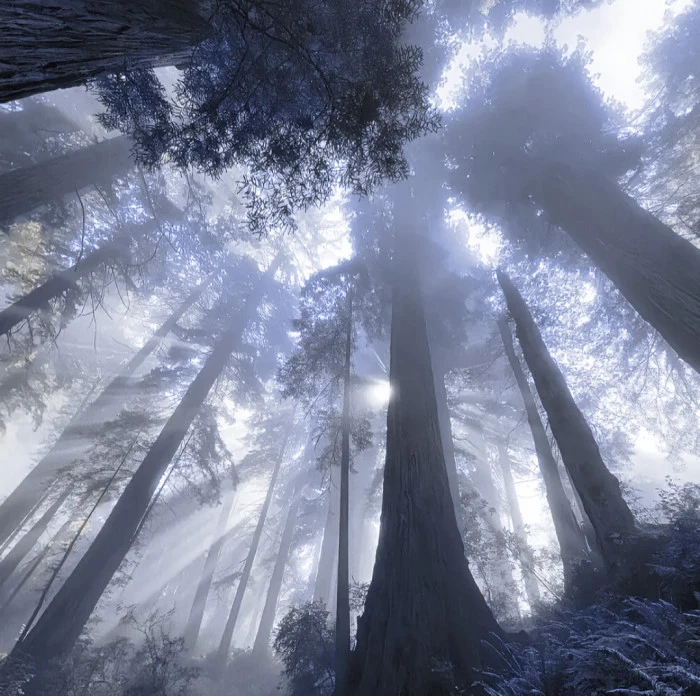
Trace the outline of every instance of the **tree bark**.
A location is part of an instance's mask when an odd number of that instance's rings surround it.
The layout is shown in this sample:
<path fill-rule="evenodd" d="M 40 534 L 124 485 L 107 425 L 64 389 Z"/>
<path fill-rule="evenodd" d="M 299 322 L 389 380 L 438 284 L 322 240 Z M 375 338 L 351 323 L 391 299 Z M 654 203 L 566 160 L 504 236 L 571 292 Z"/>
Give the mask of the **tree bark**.
<path fill-rule="evenodd" d="M 31 551 L 45 531 L 55 515 L 72 492 L 70 488 L 66 488 L 60 493 L 49 507 L 35 523 L 17 542 L 0 562 L 0 588 L 5 584 L 13 573 Z"/>
<path fill-rule="evenodd" d="M 0 81 L 0 103 L 52 90 L 83 85 L 88 80 L 104 73 L 155 66 L 175 65 L 187 60 L 193 47 L 206 31 L 205 3 L 185 0 L 105 0 L 99 4 L 84 0 L 63 0 L 59 3 L 46 3 L 39 0 L 13 0 L 0 4 Z"/>
<path fill-rule="evenodd" d="M 262 653 L 269 652 L 271 637 L 280 593 L 284 577 L 284 571 L 289 559 L 290 552 L 293 541 L 300 500 L 298 486 L 296 486 L 289 506 L 284 529 L 264 605 L 253 648 L 253 652 Z"/>
<path fill-rule="evenodd" d="M 509 510 L 513 524 L 514 534 L 522 545 L 521 554 L 521 566 L 526 593 L 530 605 L 533 609 L 540 600 L 539 584 L 533 572 L 534 564 L 534 558 L 528 545 L 526 529 L 522 516 L 508 452 L 505 443 L 499 443 L 499 461 L 503 475 L 506 494 Z"/>
<path fill-rule="evenodd" d="M 565 588 L 571 590 L 578 565 L 589 558 L 586 541 L 567 497 L 549 441 L 526 376 L 515 352 L 512 335 L 506 318 L 502 317 L 497 321 L 506 355 L 524 404 L 535 447 L 540 472 L 544 481 L 547 500 L 559 545 L 563 568 Z"/>
<path fill-rule="evenodd" d="M 71 195 L 91 185 L 108 184 L 129 171 L 133 165 L 130 139 L 125 136 L 118 136 L 30 166 L 12 170 L 0 175 L 0 226 L 6 225 L 22 215 L 28 214 L 35 208 L 66 196 Z M 0 26 L 4 26 L 2 20 L 4 5 L 0 5 Z M 2 80 L 2 58 L 0 58 L 0 91 Z"/>
<path fill-rule="evenodd" d="M 700 372 L 700 249 L 681 237 L 625 194 L 615 182 L 573 165 L 558 163 L 549 167 L 533 193 L 534 198 L 546 211 L 551 222 L 565 230 L 608 278 L 635 309 L 693 369 Z"/>
<path fill-rule="evenodd" d="M 222 506 L 215 533 L 214 539 L 209 548 L 183 636 L 185 649 L 191 652 L 195 647 L 200 630 L 209 593 L 224 541 L 226 537 L 226 528 L 236 497 L 234 493 L 230 492 Z"/>
<path fill-rule="evenodd" d="M 87 450 L 88 444 L 84 439 L 84 430 L 89 424 L 101 422 L 115 403 L 119 402 L 127 388 L 129 379 L 168 334 L 187 311 L 200 299 L 210 282 L 210 278 L 199 285 L 120 371 L 88 409 L 75 415 L 72 420 L 49 451 L 5 500 L 0 506 L 0 540 L 6 540 L 20 526 L 49 489 L 60 476 L 63 470 L 82 457 Z"/>
<path fill-rule="evenodd" d="M 594 528 L 605 564 L 609 571 L 615 571 L 620 553 L 619 543 L 635 529 L 634 517 L 622 496 L 617 478 L 607 469 L 588 423 L 573 399 L 562 373 L 550 354 L 524 300 L 508 276 L 502 271 L 498 271 L 498 279 L 505 296 L 507 305 L 516 326 L 516 333 L 561 454 L 563 462 L 572 479 Z"/>
<path fill-rule="evenodd" d="M 345 341 L 345 358 L 343 384 L 343 405 L 341 423 L 340 501 L 339 516 L 338 555 L 336 601 L 335 665 L 336 675 L 336 683 L 335 696 L 342 696 L 346 693 L 347 675 L 350 651 L 350 608 L 349 585 L 349 494 L 351 411 L 351 375 L 353 320 L 353 306 L 352 291 L 348 289 L 348 316 Z"/>
<path fill-rule="evenodd" d="M 415 252 L 419 237 L 405 235 L 396 251 L 396 276 L 392 296 L 390 381 L 393 391 L 387 414 L 387 446 L 379 544 L 363 617 L 358 622 L 357 644 L 350 673 L 349 690 L 355 696 L 425 696 L 446 687 L 436 667 L 436 661 L 452 664 L 459 684 L 466 686 L 472 680 L 474 668 L 481 664 L 481 641 L 491 633 L 502 633 L 470 573 L 451 498 L 440 435 L 434 382 Z"/>
<path fill-rule="evenodd" d="M 239 616 L 241 607 L 264 528 L 265 521 L 271 504 L 275 486 L 287 447 L 293 423 L 290 422 L 275 463 L 265 497 L 240 579 L 239 580 L 236 592 L 216 655 L 216 665 L 221 672 L 227 664 L 233 635 Z"/>

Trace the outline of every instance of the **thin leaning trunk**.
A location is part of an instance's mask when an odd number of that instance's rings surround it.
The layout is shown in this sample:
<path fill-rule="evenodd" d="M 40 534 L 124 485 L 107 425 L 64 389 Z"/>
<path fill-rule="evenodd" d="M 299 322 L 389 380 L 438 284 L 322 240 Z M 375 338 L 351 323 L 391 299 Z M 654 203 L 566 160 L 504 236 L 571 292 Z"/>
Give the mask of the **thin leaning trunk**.
<path fill-rule="evenodd" d="M 521 545 L 520 554 L 521 566 L 526 595 L 531 608 L 534 608 L 540 599 L 539 585 L 534 573 L 534 557 L 528 544 L 527 534 L 520 507 L 509 455 L 505 443 L 499 443 L 499 461 L 504 481 L 504 485 L 514 532 L 516 538 Z"/>
<path fill-rule="evenodd" d="M 236 592 L 219 645 L 216 656 L 216 662 L 218 670 L 223 670 L 227 663 L 234 631 L 239 617 L 240 611 L 262 535 L 267 515 L 271 504 L 275 486 L 285 454 L 291 432 L 292 423 L 290 422 L 273 469 L 265 499 L 259 515 L 256 527 L 237 588 Z"/>
<path fill-rule="evenodd" d="M 209 3 L 183 0 L 105 0 L 98 4 L 85 0 L 63 0 L 59 3 L 46 3 L 35 0 L 13 0 L 0 4 L 0 96 L 0 103 L 52 90 L 83 85 L 88 80 L 105 73 L 117 72 L 127 67 L 131 69 L 179 64 L 188 59 L 193 47 L 206 31 L 207 25 L 204 17 Z"/>
<path fill-rule="evenodd" d="M 343 384 L 343 405 L 341 423 L 340 502 L 339 511 L 338 558 L 337 573 L 335 654 L 336 684 L 335 696 L 344 696 L 345 692 L 350 651 L 350 609 L 349 586 L 349 494 L 351 411 L 351 374 L 353 319 L 353 306 L 352 291 L 348 289 L 348 316 L 345 343 L 345 358 Z"/>
<path fill-rule="evenodd" d="M 236 346 L 247 321 L 242 318 L 238 326 L 232 328 L 220 339 L 129 482 L 91 545 L 37 622 L 19 646 L 19 650 L 35 661 L 40 669 L 53 659 L 69 652 L 75 644 L 101 596 L 129 551 L 135 535 L 161 480 L 193 421 Z M 243 318 L 248 314 L 244 309 Z"/>
<path fill-rule="evenodd" d="M 642 207 L 613 181 L 580 167 L 561 162 L 549 168 L 532 195 L 546 211 L 551 222 L 563 228 L 618 289 L 644 320 L 648 322 L 693 369 L 700 372 L 700 249 L 680 236 Z"/>
<path fill-rule="evenodd" d="M 292 501 L 289 507 L 279 548 L 265 600 L 253 648 L 254 653 L 268 653 L 270 646 L 270 642 L 280 593 L 284 577 L 284 571 L 288 561 L 293 541 L 300 501 L 298 486 L 296 486 L 292 496 Z"/>
<path fill-rule="evenodd" d="M 231 492 L 222 506 L 213 541 L 209 548 L 190 612 L 183 636 L 185 649 L 189 651 L 194 650 L 200 631 L 208 597 L 216 568 L 226 536 L 226 528 L 235 500 L 235 495 Z"/>
<path fill-rule="evenodd" d="M 133 166 L 131 155 L 131 140 L 125 136 L 117 136 L 29 166 L 8 171 L 0 175 L 0 226 L 8 224 L 18 217 L 29 213 L 34 209 L 75 193 L 90 186 L 111 184 L 115 179 L 126 174 Z M 0 27 L 4 10 L 0 8 Z M 2 82 L 2 71 L 0 67 L 0 85 Z"/>
<path fill-rule="evenodd" d="M 503 271 L 498 271 L 498 280 L 503 290 L 510 313 L 515 322 L 517 336 L 561 454 L 563 462 L 582 500 L 585 509 L 594 528 L 603 559 L 609 571 L 616 569 L 620 553 L 619 542 L 635 530 L 635 520 L 621 493 L 618 479 L 609 471 L 602 458 L 599 449 L 589 425 L 575 402 L 562 373 L 549 353 L 540 333 L 524 300 L 508 276 Z"/>
<path fill-rule="evenodd" d="M 356 696 L 424 696 L 446 687 L 435 668 L 436 663 L 452 663 L 459 683 L 467 686 L 481 662 L 481 641 L 492 633 L 502 633 L 470 573 L 452 502 L 439 430 L 434 381 L 415 254 L 419 236 L 402 239 L 396 253 L 398 270 L 392 298 L 390 381 L 394 392 L 387 413 L 387 445 L 379 544 L 364 613 L 358 623 L 357 644 L 350 672 L 349 692 Z"/>
<path fill-rule="evenodd" d="M 575 578 L 577 566 L 589 558 L 586 541 L 567 497 L 549 441 L 526 376 L 515 352 L 512 335 L 506 317 L 501 317 L 498 322 L 499 329 L 507 358 L 523 401 L 535 448 L 539 469 L 545 485 L 546 496 L 559 545 L 563 568 L 565 588 L 571 590 Z"/>
<path fill-rule="evenodd" d="M 0 540 L 6 540 L 15 532 L 66 468 L 83 456 L 89 447 L 89 442 L 84 439 L 84 431 L 89 424 L 102 422 L 112 407 L 124 398 L 129 379 L 157 347 L 187 311 L 200 299 L 210 282 L 211 277 L 198 286 L 119 372 L 92 404 L 82 412 L 77 413 L 50 450 L 0 505 Z"/>

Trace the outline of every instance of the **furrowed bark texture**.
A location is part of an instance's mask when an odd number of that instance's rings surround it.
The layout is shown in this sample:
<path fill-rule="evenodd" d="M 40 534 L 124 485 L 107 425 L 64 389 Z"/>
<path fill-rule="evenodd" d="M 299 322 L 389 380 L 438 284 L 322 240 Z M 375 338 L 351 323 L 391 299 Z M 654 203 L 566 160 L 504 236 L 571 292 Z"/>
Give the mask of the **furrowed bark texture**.
<path fill-rule="evenodd" d="M 136 532 L 161 479 L 213 385 L 223 369 L 240 336 L 241 327 L 230 331 L 219 341 L 129 482 L 91 545 L 18 648 L 20 653 L 32 659 L 41 671 L 48 662 L 69 652 L 75 644 L 101 596 L 131 547 Z"/>
<path fill-rule="evenodd" d="M 0 103 L 56 89 L 78 86 L 101 74 L 117 71 L 127 66 L 131 69 L 153 66 L 176 65 L 188 59 L 192 48 L 205 32 L 206 24 L 200 2 L 184 0 L 104 0 L 98 3 L 87 0 L 61 0 L 57 2 L 45 2 L 41 0 L 11 0 L 0 5 Z"/>
<path fill-rule="evenodd" d="M 359 696 L 426 696 L 444 687 L 436 670 L 439 661 L 451 663 L 459 680 L 468 683 L 480 659 L 481 640 L 502 632 L 480 593 L 469 570 L 452 503 L 439 430 L 435 391 L 423 304 L 415 259 L 411 257 L 415 239 L 406 235 L 398 252 L 397 278 L 392 297 L 391 352 L 390 380 L 394 391 L 387 415 L 387 445 L 380 536 L 372 579 L 363 616 L 358 623 L 357 647 L 352 662 L 349 693 Z"/>
<path fill-rule="evenodd" d="M 84 437 L 84 430 L 90 424 L 103 422 L 111 408 L 125 396 L 129 379 L 168 334 L 187 311 L 201 298 L 211 279 L 207 279 L 196 288 L 120 371 L 91 405 L 83 412 L 77 414 L 62 433 L 51 449 L 3 502 L 0 506 L 0 542 L 8 539 L 23 522 L 65 469 L 83 456 L 89 446 L 89 442 Z"/>
<path fill-rule="evenodd" d="M 236 592 L 216 655 L 217 666 L 221 671 L 227 665 L 233 635 L 238 619 L 245 594 L 264 528 L 265 523 L 272 500 L 275 486 L 285 454 L 291 432 L 292 424 L 291 422 L 286 433 L 274 466 L 267 491 L 254 533 L 243 570 L 237 586 Z"/>
<path fill-rule="evenodd" d="M 700 372 L 700 249 L 678 235 L 670 228 L 641 207 L 614 182 L 574 166 L 559 163 L 556 167 L 550 167 L 533 192 L 535 199 L 546 211 L 552 223 L 563 228 L 612 282 L 635 309 L 693 369 Z"/>
<path fill-rule="evenodd" d="M 508 308 L 516 326 L 516 334 L 550 424 L 564 463 L 578 492 L 595 531 L 606 567 L 611 571 L 615 569 L 620 555 L 619 542 L 636 528 L 634 518 L 621 493 L 618 479 L 609 471 L 602 459 L 599 449 L 589 425 L 575 402 L 562 373 L 550 354 L 524 300 L 508 276 L 503 271 L 498 271 L 498 279 L 505 296 Z"/>
<path fill-rule="evenodd" d="M 577 566 L 589 556 L 585 539 L 566 494 L 548 439 L 526 376 L 515 352 L 511 331 L 506 318 L 502 317 L 497 321 L 506 355 L 525 406 L 526 413 L 534 443 L 540 472 L 545 485 L 546 496 L 560 548 L 563 567 L 565 588 L 571 589 Z"/>
<path fill-rule="evenodd" d="M 194 650 L 199 635 L 209 593 L 220 555 L 226 536 L 226 528 L 236 497 L 231 491 L 222 506 L 215 532 L 215 537 L 209 548 L 207 554 L 183 636 L 185 649 L 189 651 Z"/>
<path fill-rule="evenodd" d="M 89 186 L 111 183 L 114 179 L 127 173 L 133 166 L 131 155 L 131 140 L 125 136 L 117 136 L 37 164 L 10 171 L 0 175 L 0 226 L 8 224 L 18 217 L 30 212 L 35 208 L 79 191 Z M 0 7 L 0 27 L 4 27 L 2 20 L 3 9 Z M 2 70 L 2 64 L 0 59 L 0 74 Z"/>
<path fill-rule="evenodd" d="M 523 547 L 521 561 L 521 568 L 528 601 L 532 608 L 540 599 L 539 585 L 533 571 L 534 565 L 534 557 L 529 548 L 526 530 L 521 511 L 509 456 L 505 443 L 499 443 L 499 461 L 503 475 L 505 491 L 514 532 Z"/>

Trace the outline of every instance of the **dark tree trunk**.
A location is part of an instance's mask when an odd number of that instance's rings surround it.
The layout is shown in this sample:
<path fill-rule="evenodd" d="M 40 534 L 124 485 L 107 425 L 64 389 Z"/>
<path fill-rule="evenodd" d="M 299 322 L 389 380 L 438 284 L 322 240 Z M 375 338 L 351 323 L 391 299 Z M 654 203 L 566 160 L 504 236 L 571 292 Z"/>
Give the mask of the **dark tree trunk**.
<path fill-rule="evenodd" d="M 348 318 L 345 341 L 345 357 L 343 387 L 343 404 L 341 426 L 340 492 L 336 608 L 335 660 L 336 678 L 335 696 L 343 696 L 346 692 L 347 674 L 350 651 L 350 608 L 349 585 L 349 491 L 351 419 L 351 374 L 353 319 L 353 307 L 352 292 L 348 289 Z"/>
<path fill-rule="evenodd" d="M 508 451 L 505 443 L 499 443 L 499 461 L 503 475 L 506 494 L 509 510 L 513 524 L 513 529 L 517 539 L 522 544 L 521 555 L 521 565 L 526 594 L 530 606 L 534 607 L 540 599 L 539 585 L 534 573 L 534 557 L 529 548 L 526 529 L 522 516 Z"/>
<path fill-rule="evenodd" d="M 279 548 L 264 605 L 253 648 L 253 652 L 268 653 L 270 646 L 270 642 L 280 593 L 284 577 L 284 571 L 288 561 L 293 540 L 300 500 L 298 485 L 292 495 L 292 501 L 289 507 Z"/>
<path fill-rule="evenodd" d="M 339 518 L 338 509 L 339 503 L 338 488 L 331 479 L 329 483 L 328 497 L 329 497 L 327 514 L 320 554 L 317 565 L 313 600 L 317 602 L 322 602 L 330 609 L 331 590 L 336 562 L 338 546 Z"/>
<path fill-rule="evenodd" d="M 91 185 L 108 184 L 129 171 L 133 165 L 131 154 L 131 141 L 125 136 L 118 136 L 51 159 L 40 163 L 7 172 L 0 176 L 0 226 L 8 224 L 18 217 L 31 212 L 34 208 L 75 193 Z M 4 26 L 2 22 L 3 8 L 0 4 L 0 26 Z M 2 61 L 0 57 L 0 85 L 2 81 Z"/>
<path fill-rule="evenodd" d="M 128 67 L 132 69 L 156 65 L 175 65 L 187 60 L 193 47 L 206 30 L 205 3 L 194 0 L 105 0 L 98 4 L 85 0 L 63 0 L 59 3 L 47 3 L 40 0 L 13 0 L 0 4 L 0 73 L 0 103 L 56 89 L 82 85 L 91 78 Z"/>
<path fill-rule="evenodd" d="M 564 465 L 569 473 L 595 530 L 600 549 L 607 568 L 612 571 L 616 568 L 620 553 L 619 543 L 635 529 L 634 517 L 622 496 L 617 478 L 607 469 L 588 423 L 573 399 L 562 373 L 550 355 L 538 329 L 524 300 L 508 276 L 503 271 L 498 271 L 498 280 L 503 290 L 510 313 L 515 322 L 517 336 L 560 451 Z"/>
<path fill-rule="evenodd" d="M 515 352 L 512 335 L 506 319 L 502 318 L 497 322 L 507 358 L 523 400 L 535 447 L 540 472 L 544 481 L 547 500 L 559 544 L 563 567 L 565 589 L 570 590 L 575 577 L 577 566 L 589 558 L 585 539 L 567 497 L 549 441 L 526 376 Z"/>
<path fill-rule="evenodd" d="M 61 492 L 50 506 L 34 524 L 17 542 L 0 562 L 0 588 L 4 585 L 17 568 L 31 551 L 45 531 L 55 515 L 69 496 L 71 492 L 70 487 Z"/>
<path fill-rule="evenodd" d="M 452 503 L 439 430 L 435 390 L 416 257 L 417 238 L 405 236 L 397 250 L 397 274 L 392 297 L 391 352 L 390 379 L 393 391 L 387 414 L 387 445 L 380 535 L 375 564 L 363 616 L 358 622 L 357 644 L 350 673 L 350 692 L 356 696 L 425 696 L 445 687 L 434 669 L 436 659 L 451 663 L 460 682 L 468 683 L 481 660 L 481 640 L 501 631 L 470 573 Z"/>
<path fill-rule="evenodd" d="M 202 295 L 209 284 L 209 279 L 197 287 L 121 370 L 86 411 L 77 414 L 62 433 L 51 449 L 0 506 L 0 541 L 9 538 L 23 522 L 65 469 L 84 454 L 89 445 L 84 438 L 84 431 L 89 424 L 102 422 L 111 408 L 123 398 L 131 376 L 175 326 L 182 317 Z"/>
<path fill-rule="evenodd" d="M 24 640 L 18 645 L 18 652 L 33 660 L 41 670 L 53 659 L 68 653 L 73 647 L 104 591 L 130 549 L 135 534 L 163 475 L 212 387 L 224 368 L 242 332 L 242 325 L 230 330 L 219 341 L 129 482 L 91 545 Z"/>
<path fill-rule="evenodd" d="M 243 570 L 237 586 L 236 592 L 216 655 L 217 668 L 222 671 L 227 664 L 234 631 L 239 617 L 240 611 L 264 528 L 266 519 L 272 500 L 275 486 L 282 463 L 284 459 L 293 422 L 290 422 L 279 452 L 273 469 L 265 499 L 262 506 Z"/>
<path fill-rule="evenodd" d="M 215 532 L 215 537 L 209 548 L 188 619 L 183 636 L 185 648 L 189 651 L 194 651 L 200 630 L 209 593 L 224 541 L 226 537 L 226 528 L 235 500 L 235 494 L 230 492 L 226 501 L 223 503 Z"/>
<path fill-rule="evenodd" d="M 645 321 L 654 327 L 683 360 L 700 372 L 700 249 L 678 235 L 670 228 L 641 207 L 615 183 L 596 174 L 568 164 L 560 163 L 548 168 L 548 174 L 541 178 L 539 188 L 533 192 L 535 199 L 546 211 L 551 222 L 565 229 L 593 262 L 608 277 Z"/>

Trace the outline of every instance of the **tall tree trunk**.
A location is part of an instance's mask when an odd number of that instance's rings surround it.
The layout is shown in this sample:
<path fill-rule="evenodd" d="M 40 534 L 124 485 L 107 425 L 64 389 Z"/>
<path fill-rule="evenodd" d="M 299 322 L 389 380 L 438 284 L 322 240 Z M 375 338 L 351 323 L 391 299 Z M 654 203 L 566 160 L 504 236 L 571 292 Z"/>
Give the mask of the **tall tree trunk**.
<path fill-rule="evenodd" d="M 0 505 L 0 540 L 6 540 L 20 526 L 49 489 L 60 476 L 63 470 L 82 457 L 90 445 L 84 438 L 85 429 L 89 424 L 102 422 L 111 408 L 122 399 L 127 388 L 129 379 L 168 334 L 187 311 L 201 298 L 211 279 L 207 279 L 198 286 L 119 372 L 86 411 L 77 413 L 48 452 L 15 489 Z"/>
<path fill-rule="evenodd" d="M 552 223 L 565 229 L 592 261 L 613 283 L 644 320 L 654 327 L 683 360 L 700 373 L 700 249 L 681 237 L 625 194 L 616 183 L 598 174 L 570 164 L 561 162 L 549 167 L 533 194 L 536 200 L 546 211 Z"/>
<path fill-rule="evenodd" d="M 34 524 L 17 542 L 0 562 L 0 588 L 4 585 L 13 573 L 31 551 L 45 531 L 55 515 L 72 492 L 70 488 L 66 488 L 60 493 L 49 507 Z"/>
<path fill-rule="evenodd" d="M 384 476 L 380 537 L 373 574 L 363 615 L 358 622 L 357 644 L 350 673 L 350 693 L 359 696 L 424 696 L 444 687 L 434 668 L 436 659 L 453 664 L 459 681 L 468 683 L 480 662 L 481 642 L 490 632 L 501 633 L 469 570 L 452 502 L 439 429 L 435 391 L 416 256 L 419 237 L 405 235 L 396 251 L 396 271 L 392 302 L 390 381 L 394 392 L 387 413 L 387 449 Z"/>
<path fill-rule="evenodd" d="M 570 474 L 593 526 L 604 561 L 608 570 L 615 570 L 620 555 L 619 542 L 636 528 L 634 518 L 622 496 L 618 480 L 606 467 L 592 432 L 585 418 L 576 404 L 561 371 L 549 353 L 540 333 L 524 300 L 508 276 L 502 271 L 498 271 L 498 279 L 504 293 L 509 311 L 515 322 L 517 336 L 560 451 L 564 465 Z"/>
<path fill-rule="evenodd" d="M 514 534 L 522 546 L 520 550 L 521 556 L 521 565 L 526 594 L 530 605 L 533 609 L 540 599 L 539 585 L 534 573 L 534 557 L 529 548 L 526 529 L 522 516 L 509 455 L 505 443 L 500 442 L 498 447 L 499 453 L 499 462 L 501 467 L 509 510 L 513 525 Z"/>
<path fill-rule="evenodd" d="M 571 591 L 578 565 L 589 559 L 586 541 L 567 497 L 549 441 L 526 376 L 515 352 L 512 335 L 506 318 L 502 317 L 497 321 L 506 355 L 524 404 L 535 447 L 540 472 L 544 481 L 547 500 L 560 548 L 560 554 L 562 559 L 565 588 Z"/>
<path fill-rule="evenodd" d="M 183 634 L 185 649 L 189 651 L 194 651 L 200 630 L 209 593 L 224 541 L 226 537 L 226 528 L 236 497 L 234 493 L 230 491 L 222 506 L 215 532 L 214 539 L 209 548 L 185 629 Z"/>
<path fill-rule="evenodd" d="M 350 609 L 349 586 L 349 493 L 351 414 L 351 371 L 353 324 L 353 306 L 352 291 L 348 289 L 348 317 L 345 342 L 345 357 L 343 387 L 343 404 L 341 424 L 340 496 L 336 604 L 335 660 L 336 682 L 335 696 L 342 696 L 346 693 L 347 675 L 350 651 Z"/>
<path fill-rule="evenodd" d="M 227 664 L 233 635 L 239 616 L 241 607 L 261 539 L 266 519 L 272 500 L 275 486 L 282 463 L 284 459 L 293 423 L 293 417 L 288 427 L 273 468 L 265 499 L 262 506 L 243 570 L 239 580 L 236 592 L 216 655 L 216 665 L 219 670 L 223 670 Z"/>
<path fill-rule="evenodd" d="M 81 85 L 100 74 L 155 65 L 175 65 L 187 60 L 193 47 L 206 29 L 205 13 L 207 3 L 183 0 L 105 0 L 98 4 L 82 0 L 63 0 L 59 3 L 45 3 L 34 0 L 14 0 L 0 4 L 0 67 L 0 103 L 51 90 Z"/>
<path fill-rule="evenodd" d="M 249 297 L 234 326 L 221 337 L 129 482 L 91 545 L 34 626 L 18 647 L 19 654 L 25 654 L 36 662 L 40 672 L 49 661 L 70 651 L 73 647 L 104 591 L 130 549 L 137 530 L 162 477 L 215 382 L 225 367 L 230 355 L 239 342 L 253 306 L 257 306 L 257 298 Z"/>
<path fill-rule="evenodd" d="M 265 653 L 269 651 L 271 637 L 280 593 L 284 577 L 284 571 L 289 559 L 290 552 L 293 541 L 300 501 L 298 484 L 293 492 L 279 548 L 264 605 L 253 648 L 253 652 Z"/>
<path fill-rule="evenodd" d="M 338 509 L 339 505 L 339 489 L 330 478 L 328 494 L 329 501 L 320 554 L 317 565 L 313 601 L 324 603 L 330 611 L 331 590 L 338 549 L 339 515 Z"/>
<path fill-rule="evenodd" d="M 71 195 L 91 185 L 106 185 L 129 171 L 133 165 L 131 154 L 131 140 L 125 136 L 117 136 L 27 167 L 12 170 L 0 175 L 0 226 L 8 224 L 18 217 L 29 213 L 35 208 L 66 196 Z M 4 26 L 2 18 L 6 4 L 1 4 L 0 9 L 0 26 Z M 0 95 L 2 88 L 2 70 L 0 66 Z M 3 39 L 0 34 L 0 53 Z M 37 6 L 41 3 L 31 2 Z"/>

